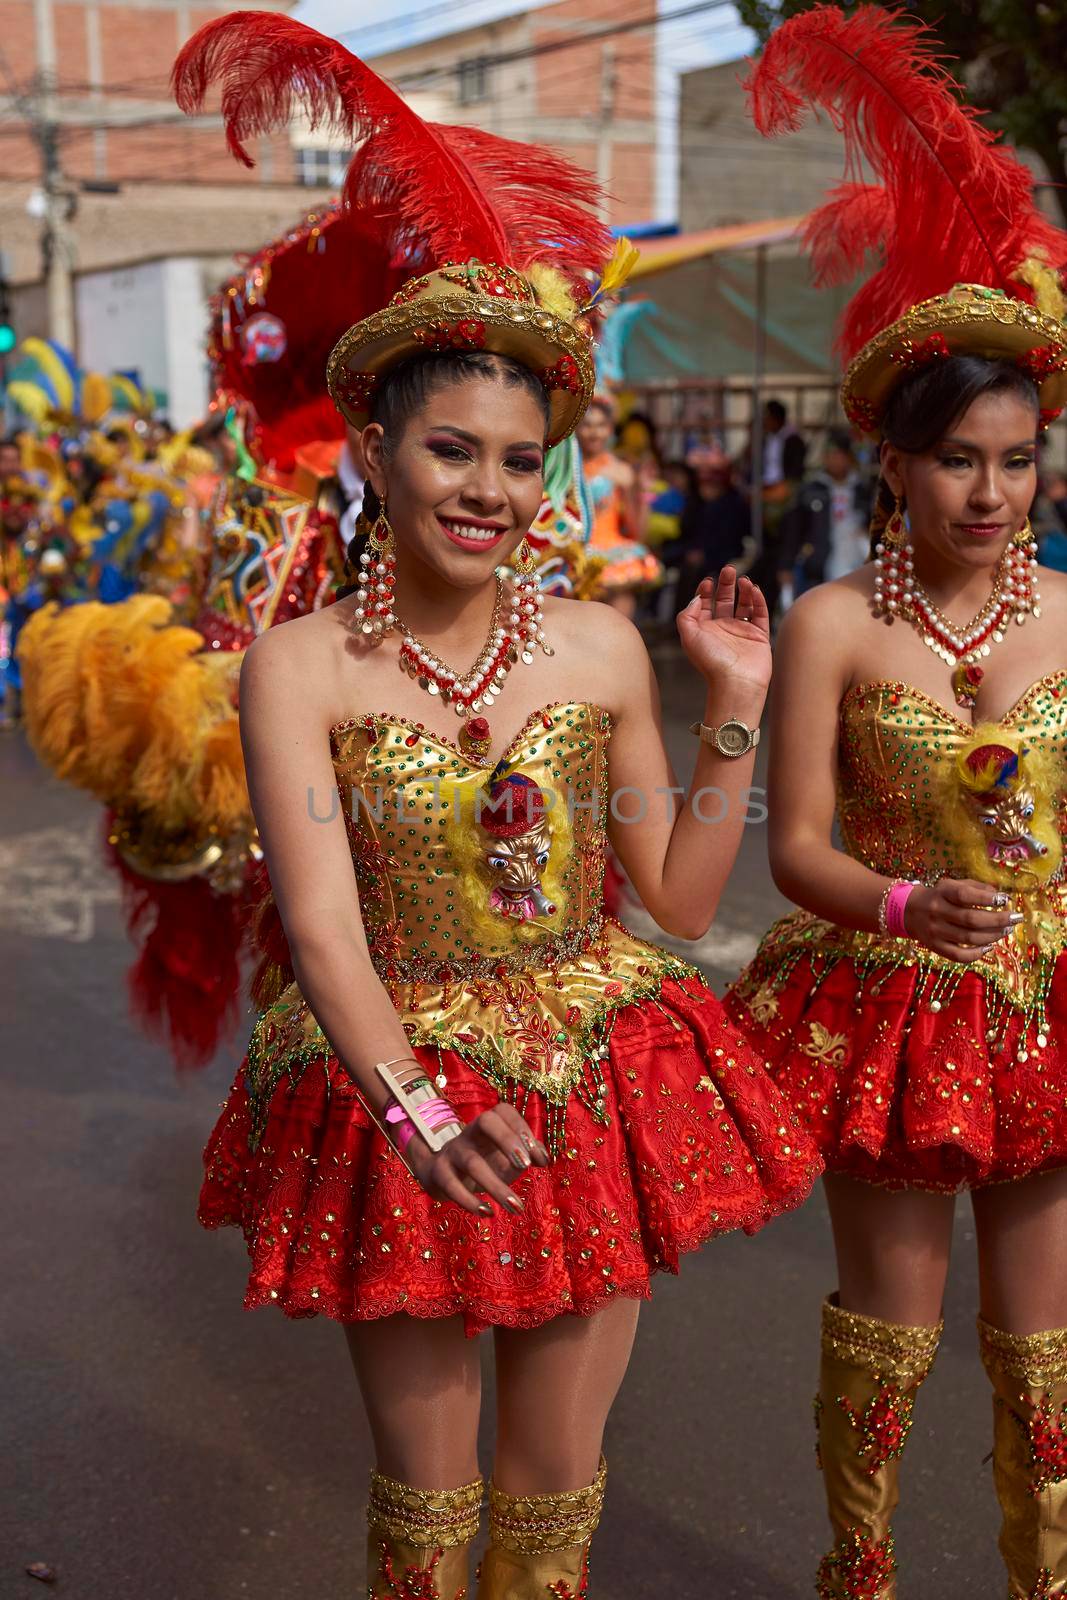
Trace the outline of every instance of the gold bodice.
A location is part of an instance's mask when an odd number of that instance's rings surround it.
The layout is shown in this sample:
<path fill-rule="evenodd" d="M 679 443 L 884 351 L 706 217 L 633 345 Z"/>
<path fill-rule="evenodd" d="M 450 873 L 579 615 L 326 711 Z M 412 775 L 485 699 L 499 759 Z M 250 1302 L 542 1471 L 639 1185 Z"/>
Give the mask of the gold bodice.
<path fill-rule="evenodd" d="M 430 978 L 445 974 L 491 973 L 494 963 L 541 964 L 600 920 L 603 889 L 610 714 L 591 704 L 554 704 L 530 715 L 497 766 L 535 784 L 551 807 L 543 830 L 522 830 L 516 802 L 511 805 L 514 838 L 497 838 L 483 825 L 492 815 L 488 767 L 465 756 L 455 744 L 401 718 L 369 716 L 338 725 L 331 733 L 339 801 L 344 809 L 368 938 L 380 975 Z M 553 911 L 520 904 L 518 916 L 504 915 L 489 902 L 499 879 L 539 885 Z M 536 846 L 548 843 L 548 860 L 540 865 Z M 505 852 L 516 873 L 499 868 Z M 522 862 L 523 839 L 534 847 Z M 506 823 L 506 795 L 500 809 Z"/>
<path fill-rule="evenodd" d="M 1067 669 L 1038 680 L 998 723 L 971 725 L 922 692 L 896 681 L 855 685 L 843 698 L 840 715 L 837 805 L 843 845 L 850 855 L 885 876 L 933 882 L 942 876 L 975 877 L 1010 889 L 1014 884 L 993 867 L 984 871 L 974 849 L 984 825 L 960 807 L 959 758 L 980 740 L 1024 745 L 1029 763 L 1040 762 L 1046 794 L 1043 798 L 1046 824 L 1061 835 L 1065 832 L 1064 798 L 1067 793 L 1067 673 Z M 1020 885 L 1026 882 L 1025 865 L 1013 876 Z"/>
<path fill-rule="evenodd" d="M 338 804 L 344 812 L 371 957 L 413 1044 L 459 1051 L 507 1096 L 521 1090 L 543 1094 L 562 1128 L 567 1099 L 575 1092 L 596 1111 L 603 1097 L 599 1067 L 614 1011 L 638 997 L 654 995 L 665 977 L 697 977 L 693 969 L 666 952 L 639 940 L 605 914 L 603 903 L 611 716 L 593 703 L 552 704 L 530 715 L 495 768 L 467 755 L 457 745 L 404 718 L 372 713 L 340 724 L 331 731 Z M 253 1098 L 263 1107 L 281 1073 L 330 1050 L 296 985 L 291 985 L 258 1023 L 249 1052 Z"/>

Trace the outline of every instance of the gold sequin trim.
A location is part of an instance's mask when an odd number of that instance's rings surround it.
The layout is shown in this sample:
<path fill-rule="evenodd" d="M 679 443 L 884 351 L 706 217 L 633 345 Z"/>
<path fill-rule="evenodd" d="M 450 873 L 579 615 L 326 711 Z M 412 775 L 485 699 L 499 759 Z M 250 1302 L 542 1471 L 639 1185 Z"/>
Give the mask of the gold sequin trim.
<path fill-rule="evenodd" d="M 1024 1382 L 1028 1388 L 1046 1388 L 1067 1380 L 1067 1327 L 1024 1336 L 1012 1335 L 995 1327 L 979 1317 L 977 1323 L 983 1362 L 989 1373 L 997 1372 Z"/>
<path fill-rule="evenodd" d="M 491 1538 L 494 1544 L 517 1554 L 534 1555 L 559 1551 L 587 1543 L 598 1526 L 603 1506 L 606 1475 L 606 1464 L 602 1456 L 598 1476 L 590 1486 L 579 1490 L 552 1494 L 515 1497 L 505 1493 L 491 1483 L 489 1493 Z"/>
<path fill-rule="evenodd" d="M 922 1382 L 931 1370 L 944 1327 L 943 1321 L 933 1326 L 908 1326 L 894 1324 L 843 1309 L 831 1299 L 823 1304 L 822 1325 L 822 1351 L 825 1356 L 866 1370 L 879 1379 L 889 1379 L 900 1385 L 910 1386 Z"/>
<path fill-rule="evenodd" d="M 422 1548 L 440 1548 L 457 1547 L 471 1542 L 477 1535 L 485 1482 L 480 1478 L 459 1488 L 431 1490 L 413 1487 L 375 1472 L 371 1474 L 368 1509 L 368 1524 L 371 1529 L 407 1544 Z"/>

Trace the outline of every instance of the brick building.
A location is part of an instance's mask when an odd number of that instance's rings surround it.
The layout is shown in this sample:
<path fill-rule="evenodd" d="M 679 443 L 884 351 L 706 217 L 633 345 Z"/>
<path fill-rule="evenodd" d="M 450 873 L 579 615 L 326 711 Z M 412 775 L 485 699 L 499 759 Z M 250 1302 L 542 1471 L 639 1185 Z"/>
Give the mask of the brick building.
<path fill-rule="evenodd" d="M 44 180 L 42 122 L 54 121 L 58 187 L 67 198 L 69 246 L 75 271 L 88 271 L 205 247 L 228 261 L 235 251 L 252 249 L 325 190 L 318 178 L 310 196 L 293 192 L 300 176 L 292 144 L 285 134 L 256 142 L 257 167 L 246 172 L 228 156 L 217 116 L 188 120 L 178 112 L 170 96 L 169 75 L 179 46 L 204 22 L 235 7 L 230 0 L 194 5 L 161 0 L 0 0 L 0 45 L 3 51 L 0 142 L 6 186 L 0 238 L 15 286 L 32 284 L 41 277 L 40 223 L 25 208 Z M 292 0 L 257 0 L 258 9 L 287 11 Z"/>
<path fill-rule="evenodd" d="M 501 20 L 464 29 L 373 58 L 375 68 L 396 84 L 422 115 L 445 122 L 470 123 L 512 138 L 546 143 L 598 175 L 609 197 L 607 219 L 615 225 L 650 220 L 657 214 L 655 93 L 656 87 L 656 0 L 634 0 L 621 9 L 618 0 L 562 0 L 538 10 L 519 12 Z"/>
<path fill-rule="evenodd" d="M 13 288 L 17 334 L 58 332 L 55 273 L 49 302 L 43 265 L 41 203 L 46 184 L 58 199 L 57 256 L 71 271 L 66 334 L 84 365 L 135 367 L 147 383 L 165 392 L 176 421 L 189 420 L 202 407 L 207 384 L 202 352 L 206 300 L 242 252 L 253 251 L 338 188 L 347 155 L 327 131 L 298 126 L 251 144 L 257 165 L 245 170 L 228 155 L 218 115 L 184 118 L 171 99 L 169 78 L 176 52 L 197 27 L 236 6 L 232 0 L 0 0 L 0 157 L 6 182 L 0 239 Z M 373 58 L 375 68 L 397 85 L 421 114 L 446 122 L 466 122 L 518 139 L 546 142 L 597 173 L 611 197 L 607 213 L 612 222 L 643 220 L 656 214 L 655 83 L 656 0 L 629 0 L 622 16 L 616 0 L 564 0 Z M 254 0 L 256 8 L 288 12 L 295 0 Z"/>

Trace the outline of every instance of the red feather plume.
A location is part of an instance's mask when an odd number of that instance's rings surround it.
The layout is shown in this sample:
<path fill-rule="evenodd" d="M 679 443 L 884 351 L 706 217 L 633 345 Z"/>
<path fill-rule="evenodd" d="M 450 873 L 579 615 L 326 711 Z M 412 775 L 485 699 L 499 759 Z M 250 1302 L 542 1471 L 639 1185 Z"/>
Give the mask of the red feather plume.
<path fill-rule="evenodd" d="M 417 270 L 449 259 L 493 261 L 522 269 L 537 259 L 553 259 L 568 273 L 599 270 L 610 250 L 612 239 L 593 211 L 599 193 L 593 177 L 552 152 L 473 129 L 427 123 L 386 82 L 338 42 L 284 15 L 244 10 L 206 24 L 183 48 L 173 70 L 173 89 L 180 108 L 190 114 L 200 111 L 209 86 L 219 83 L 229 148 L 238 160 L 252 166 L 245 141 L 286 125 L 300 108 L 313 126 L 333 127 L 348 144 L 360 145 L 345 183 L 345 203 L 376 218 L 395 260 L 410 261 Z"/>
<path fill-rule="evenodd" d="M 963 281 L 999 288 L 1021 299 L 1033 295 L 1012 273 L 1031 254 L 1057 269 L 1067 263 L 1067 235 L 1044 217 L 1034 204 L 1032 173 L 957 99 L 957 85 L 938 58 L 925 25 L 879 7 L 863 6 L 848 18 L 836 6 L 822 5 L 789 20 L 772 35 L 746 86 L 756 127 L 768 137 L 798 128 L 808 107 L 823 109 L 844 136 L 847 181 L 808 219 L 805 234 L 819 282 L 843 281 L 859 270 L 871 249 L 881 248 L 882 265 L 850 302 L 839 329 L 838 346 L 846 360 L 910 307 Z M 862 181 L 865 167 L 872 169 L 880 184 Z"/>

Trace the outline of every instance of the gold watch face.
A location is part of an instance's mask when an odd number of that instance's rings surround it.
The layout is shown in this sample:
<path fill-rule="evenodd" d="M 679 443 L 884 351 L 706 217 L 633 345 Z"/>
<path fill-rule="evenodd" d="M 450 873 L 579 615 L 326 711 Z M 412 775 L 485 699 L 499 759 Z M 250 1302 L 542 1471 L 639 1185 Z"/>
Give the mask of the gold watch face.
<path fill-rule="evenodd" d="M 738 757 L 747 753 L 752 745 L 752 733 L 742 722 L 728 721 L 720 726 L 716 733 L 716 745 L 722 755 L 730 757 Z"/>

